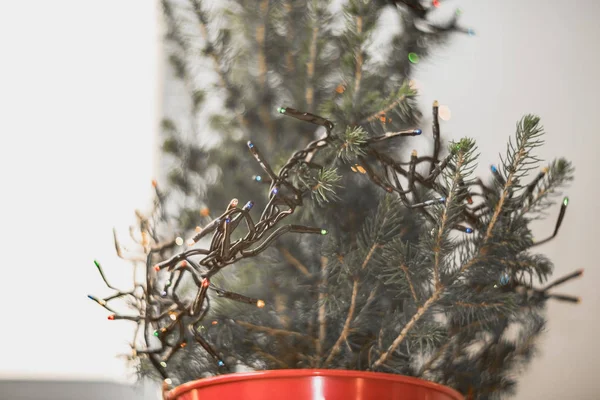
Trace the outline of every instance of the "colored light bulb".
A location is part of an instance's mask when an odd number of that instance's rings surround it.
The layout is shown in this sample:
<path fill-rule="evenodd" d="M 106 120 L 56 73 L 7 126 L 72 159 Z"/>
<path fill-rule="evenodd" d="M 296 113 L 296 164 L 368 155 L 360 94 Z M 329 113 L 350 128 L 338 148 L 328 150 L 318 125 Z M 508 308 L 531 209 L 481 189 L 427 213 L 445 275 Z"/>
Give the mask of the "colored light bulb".
<path fill-rule="evenodd" d="M 100 269 L 101 267 L 98 261 L 96 260 L 94 260 L 94 263 L 97 268 Z"/>
<path fill-rule="evenodd" d="M 279 113 L 284 114 L 286 110 L 284 107 L 279 107 L 277 110 Z"/>
<path fill-rule="evenodd" d="M 466 234 L 467 233 L 472 233 L 473 231 L 473 229 L 468 227 L 465 229 Z"/>
<path fill-rule="evenodd" d="M 156 272 L 160 271 L 160 266 L 159 265 L 155 265 L 154 268 L 154 269 Z"/>
<path fill-rule="evenodd" d="M 156 337 L 160 336 L 159 335 L 159 331 L 155 330 L 157 331 L 154 331 L 153 335 Z"/>
<path fill-rule="evenodd" d="M 411 52 L 408 54 L 408 58 L 411 63 L 416 64 L 419 62 L 419 56 L 415 53 L 413 52 Z"/>
<path fill-rule="evenodd" d="M 115 319 L 115 315 L 109 315 L 108 318 L 108 320 L 114 320 Z"/>
<path fill-rule="evenodd" d="M 181 237 L 177 237 L 175 240 L 176 245 L 180 246 L 183 245 L 184 241 Z"/>
<path fill-rule="evenodd" d="M 204 278 L 202 282 L 202 287 L 205 288 L 209 287 L 210 283 L 210 281 L 206 278 Z"/>
<path fill-rule="evenodd" d="M 329 232 L 325 229 L 321 229 L 321 235 L 327 235 L 328 233 Z"/>
<path fill-rule="evenodd" d="M 446 197 L 441 197 L 440 200 L 441 203 L 445 203 L 446 201 Z"/>
<path fill-rule="evenodd" d="M 163 291 L 160 293 L 161 297 L 166 297 L 167 296 L 167 292 L 165 291 Z"/>
<path fill-rule="evenodd" d="M 248 201 L 244 207 L 245 210 L 250 210 L 254 206 L 254 202 L 252 201 Z"/>
<path fill-rule="evenodd" d="M 161 363 L 160 361 L 160 365 L 164 368 L 168 367 L 167 366 L 166 362 L 162 361 Z"/>
<path fill-rule="evenodd" d="M 468 35 L 471 36 L 475 36 L 475 31 L 473 29 L 469 28 L 467 31 Z"/>
<path fill-rule="evenodd" d="M 422 130 L 421 129 L 418 129 L 414 130 L 414 132 L 416 135 L 420 135 L 422 132 Z"/>
<path fill-rule="evenodd" d="M 278 188 L 274 187 L 271 192 L 272 194 L 276 195 L 278 192 Z"/>
<path fill-rule="evenodd" d="M 225 223 L 227 223 L 231 222 L 231 220 L 228 216 L 225 220 Z"/>
<path fill-rule="evenodd" d="M 248 140 L 247 145 L 249 148 L 253 148 L 254 146 L 254 145 L 250 140 L 249 142 Z"/>
<path fill-rule="evenodd" d="M 491 167 L 490 167 L 492 172 L 494 173 L 498 172 L 497 167 L 495 165 L 491 165 Z"/>
<path fill-rule="evenodd" d="M 223 367 L 225 365 L 223 361 L 222 360 L 218 360 L 218 361 L 217 363 L 219 367 Z"/>
<path fill-rule="evenodd" d="M 256 304 L 258 308 L 263 308 L 265 306 L 265 302 L 262 300 L 258 300 Z"/>
<path fill-rule="evenodd" d="M 168 279 L 165 283 L 165 286 L 168 287 L 171 285 L 171 281 L 169 280 Z"/>
<path fill-rule="evenodd" d="M 569 202 L 569 198 L 567 197 L 566 196 L 563 200 L 563 206 L 567 207 L 565 206 L 567 206 Z"/>

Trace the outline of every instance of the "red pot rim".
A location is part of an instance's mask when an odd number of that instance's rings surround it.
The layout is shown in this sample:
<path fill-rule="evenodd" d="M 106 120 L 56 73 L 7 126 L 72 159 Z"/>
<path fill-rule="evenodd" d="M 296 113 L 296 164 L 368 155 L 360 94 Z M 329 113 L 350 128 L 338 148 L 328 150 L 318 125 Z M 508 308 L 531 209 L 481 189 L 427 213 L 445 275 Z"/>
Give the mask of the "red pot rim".
<path fill-rule="evenodd" d="M 376 380 L 384 380 L 407 383 L 444 393 L 458 399 L 464 398 L 460 393 L 455 390 L 443 385 L 417 378 L 387 373 L 347 370 L 317 369 L 286 369 L 282 370 L 271 370 L 226 374 L 192 381 L 178 386 L 166 393 L 165 399 L 175 399 L 185 393 L 194 389 L 215 385 L 245 380 L 253 380 L 269 378 L 306 377 L 313 376 L 346 377 L 363 377 Z"/>

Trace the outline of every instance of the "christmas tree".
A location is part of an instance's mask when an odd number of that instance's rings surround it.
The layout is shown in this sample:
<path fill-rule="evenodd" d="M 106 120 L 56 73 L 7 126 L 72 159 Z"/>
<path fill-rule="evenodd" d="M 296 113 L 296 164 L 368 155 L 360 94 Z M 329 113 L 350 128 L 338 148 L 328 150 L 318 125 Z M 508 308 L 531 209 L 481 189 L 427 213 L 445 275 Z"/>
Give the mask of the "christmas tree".
<path fill-rule="evenodd" d="M 543 165 L 534 152 L 542 143 L 543 130 L 538 117 L 529 114 L 520 120 L 504 155 L 485 181 L 472 175 L 477 160 L 475 141 L 467 138 L 447 146 L 440 131 L 438 102 L 432 106 L 432 150 L 424 157 L 411 150 L 424 137 L 410 79 L 412 65 L 455 32 L 474 33 L 458 26 L 458 14 L 443 23 L 430 22 L 430 12 L 441 5 L 436 1 L 425 7 L 419 1 L 381 2 L 348 1 L 338 13 L 326 2 L 232 2 L 212 12 L 198 1 L 164 1 L 169 60 L 188 95 L 189 114 L 162 122 L 166 134 L 162 149 L 170 156 L 168 182 L 164 191 L 156 184 L 156 207 L 146 215 L 138 212 L 140 255 L 125 254 L 115 236 L 116 251 L 143 271 L 131 292 L 110 287 L 99 263 L 95 264 L 114 295 L 92 299 L 110 311 L 109 319 L 126 319 L 136 322 L 132 356 L 142 374 L 157 374 L 174 385 L 207 376 L 241 369 L 320 368 L 369 370 L 416 376 L 451 386 L 470 398 L 494 398 L 514 391 L 516 373 L 531 357 L 544 326 L 544 304 L 550 298 L 573 302 L 578 298 L 554 293 L 554 287 L 581 274 L 581 270 L 543 286 L 553 271 L 550 261 L 533 248 L 557 235 L 569 201 L 562 199 L 555 230 L 545 240 L 533 241 L 530 223 L 550 208 L 562 187 L 572 179 L 573 167 L 562 158 Z M 213 65 L 218 86 L 210 94 L 223 99 L 223 109 L 210 115 L 209 129 L 201 128 L 207 91 L 194 72 L 207 60 Z M 375 27 L 391 15 L 402 29 L 386 40 L 386 49 L 376 48 Z M 197 144 L 196 134 L 221 133 L 217 145 Z M 132 311 L 120 312 L 109 303 L 125 298 Z"/>

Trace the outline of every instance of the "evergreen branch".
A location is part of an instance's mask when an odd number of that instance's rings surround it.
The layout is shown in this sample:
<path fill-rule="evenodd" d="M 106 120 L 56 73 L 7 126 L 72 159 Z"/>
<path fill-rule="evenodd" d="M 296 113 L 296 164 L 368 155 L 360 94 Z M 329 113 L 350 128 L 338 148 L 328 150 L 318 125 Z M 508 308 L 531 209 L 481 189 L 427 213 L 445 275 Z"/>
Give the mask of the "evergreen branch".
<path fill-rule="evenodd" d="M 360 124 L 362 124 L 372 122 L 379 119 L 381 116 L 386 114 L 397 106 L 408 98 L 403 94 L 384 108 L 372 114 L 360 122 Z"/>
<path fill-rule="evenodd" d="M 483 242 L 484 246 L 492 236 L 494 228 L 506 202 L 511 195 L 513 186 L 521 171 L 523 162 L 529 157 L 529 150 L 533 147 L 537 146 L 538 142 L 534 140 L 542 133 L 541 128 L 538 128 L 539 118 L 529 115 L 523 118 L 517 128 L 516 140 L 518 148 L 514 149 L 509 143 L 509 155 L 506 159 L 511 162 L 506 169 L 508 173 L 498 202 L 489 223 Z"/>
<path fill-rule="evenodd" d="M 445 203 L 440 220 L 441 220 L 439 225 L 438 232 L 433 250 L 435 255 L 434 258 L 434 282 L 436 289 L 441 288 L 442 284 L 441 283 L 439 270 L 442 256 L 443 239 L 445 239 L 447 232 L 447 225 L 449 217 L 449 210 L 452 205 L 453 207 L 454 198 L 456 195 L 458 183 L 461 178 L 461 167 L 465 161 L 463 153 L 459 152 L 455 173 L 452 181 L 452 185 Z"/>

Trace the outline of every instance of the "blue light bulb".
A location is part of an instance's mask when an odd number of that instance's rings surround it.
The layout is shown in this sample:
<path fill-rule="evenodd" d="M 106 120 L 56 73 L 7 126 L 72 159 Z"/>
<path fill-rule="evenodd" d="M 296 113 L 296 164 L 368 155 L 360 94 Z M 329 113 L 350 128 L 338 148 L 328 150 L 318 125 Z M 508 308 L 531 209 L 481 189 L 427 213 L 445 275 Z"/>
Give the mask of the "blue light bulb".
<path fill-rule="evenodd" d="M 466 233 L 472 233 L 473 231 L 473 229 L 471 228 L 466 228 Z"/>
<path fill-rule="evenodd" d="M 491 165 L 491 171 L 494 173 L 498 172 L 497 167 L 495 165 Z"/>
<path fill-rule="evenodd" d="M 416 135 L 420 135 L 422 132 L 422 130 L 421 129 L 418 129 L 414 130 L 414 132 Z"/>
<path fill-rule="evenodd" d="M 254 146 L 254 144 L 250 141 L 248 141 L 247 144 L 249 148 L 253 148 Z"/>
<path fill-rule="evenodd" d="M 223 367 L 225 365 L 223 361 L 222 360 L 218 360 L 218 361 L 217 363 L 219 367 Z"/>
<path fill-rule="evenodd" d="M 275 186 L 275 188 L 273 188 L 271 192 L 273 193 L 271 194 L 277 194 L 278 192 L 278 190 Z"/>
<path fill-rule="evenodd" d="M 254 207 L 254 202 L 252 201 L 248 201 L 244 207 L 244 209 L 248 210 L 252 209 L 253 205 Z"/>

